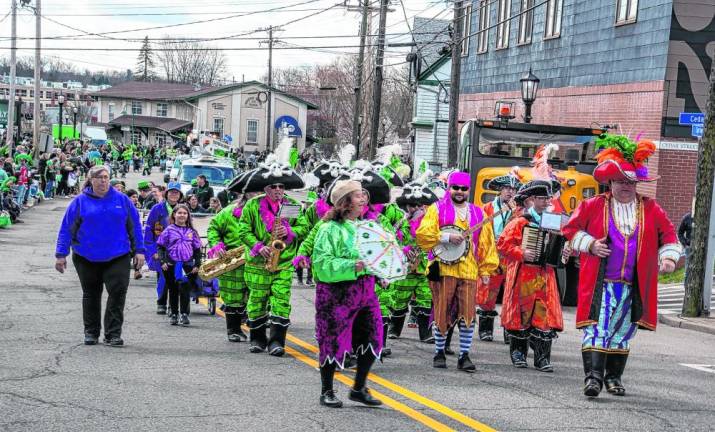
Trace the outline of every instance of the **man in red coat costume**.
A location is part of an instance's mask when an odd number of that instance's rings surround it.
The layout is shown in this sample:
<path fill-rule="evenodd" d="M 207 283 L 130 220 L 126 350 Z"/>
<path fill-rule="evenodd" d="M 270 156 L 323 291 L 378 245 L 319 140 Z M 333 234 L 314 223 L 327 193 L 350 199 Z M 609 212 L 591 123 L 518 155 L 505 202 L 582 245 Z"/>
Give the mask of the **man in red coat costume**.
<path fill-rule="evenodd" d="M 657 304 L 658 272 L 672 272 L 682 252 L 675 230 L 663 209 L 653 200 L 636 194 L 636 183 L 656 180 L 649 176 L 645 163 L 656 147 L 649 141 L 641 141 L 636 144 L 624 137 L 610 136 L 599 141 L 598 146 L 604 148 L 597 156 L 599 163 L 593 175 L 599 183 L 610 185 L 610 191 L 585 201 L 575 210 L 563 231 L 575 251 L 580 252 L 580 267 L 576 326 L 583 329 L 582 350 L 584 369 L 586 375 L 584 393 L 588 397 L 597 397 L 605 383 L 608 392 L 617 395 L 625 395 L 625 389 L 621 380 L 629 351 L 629 343 L 638 328 L 655 330 L 657 319 Z"/>

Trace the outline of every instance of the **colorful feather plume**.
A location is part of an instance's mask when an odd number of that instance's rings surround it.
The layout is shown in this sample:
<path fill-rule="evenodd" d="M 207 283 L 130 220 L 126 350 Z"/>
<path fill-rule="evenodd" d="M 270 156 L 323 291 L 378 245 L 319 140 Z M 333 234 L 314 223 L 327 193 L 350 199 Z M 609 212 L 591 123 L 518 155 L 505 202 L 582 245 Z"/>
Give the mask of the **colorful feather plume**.
<path fill-rule="evenodd" d="M 638 141 L 636 149 L 633 156 L 633 161 L 636 166 L 643 165 L 647 162 L 648 158 L 654 154 L 656 149 L 655 143 L 650 140 L 645 139 Z"/>

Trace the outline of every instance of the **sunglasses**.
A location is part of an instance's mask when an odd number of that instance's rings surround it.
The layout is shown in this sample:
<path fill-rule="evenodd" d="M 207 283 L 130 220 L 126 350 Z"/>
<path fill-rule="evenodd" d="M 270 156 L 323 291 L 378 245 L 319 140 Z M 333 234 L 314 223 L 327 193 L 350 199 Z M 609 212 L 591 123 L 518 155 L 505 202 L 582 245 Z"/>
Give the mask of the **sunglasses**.
<path fill-rule="evenodd" d="M 274 184 L 269 186 L 269 188 L 273 190 L 280 189 L 285 189 L 285 186 L 281 184 Z"/>
<path fill-rule="evenodd" d="M 455 185 L 451 186 L 451 189 L 455 191 L 465 191 L 463 192 L 469 191 L 470 187 L 466 186 L 458 186 Z"/>

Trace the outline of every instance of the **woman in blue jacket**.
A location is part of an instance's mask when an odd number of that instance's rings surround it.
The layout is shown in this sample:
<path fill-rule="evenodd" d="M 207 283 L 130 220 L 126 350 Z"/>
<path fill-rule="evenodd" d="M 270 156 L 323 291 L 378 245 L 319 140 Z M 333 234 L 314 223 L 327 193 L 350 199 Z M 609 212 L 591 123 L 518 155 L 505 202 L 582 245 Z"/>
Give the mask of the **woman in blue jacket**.
<path fill-rule="evenodd" d="M 138 212 L 128 197 L 110 187 L 109 171 L 104 165 L 91 168 L 82 191 L 70 204 L 65 213 L 58 235 L 56 250 L 56 270 L 63 274 L 67 266 L 66 258 L 72 250 L 72 260 L 79 277 L 83 292 L 83 314 L 85 337 L 84 342 L 87 346 L 97 344 L 101 330 L 101 297 L 105 285 L 108 295 L 104 319 L 104 344 L 112 346 L 123 346 L 121 335 L 124 309 L 130 273 L 130 261 L 133 257 L 134 268 L 141 268 L 144 262 L 144 245 Z"/>

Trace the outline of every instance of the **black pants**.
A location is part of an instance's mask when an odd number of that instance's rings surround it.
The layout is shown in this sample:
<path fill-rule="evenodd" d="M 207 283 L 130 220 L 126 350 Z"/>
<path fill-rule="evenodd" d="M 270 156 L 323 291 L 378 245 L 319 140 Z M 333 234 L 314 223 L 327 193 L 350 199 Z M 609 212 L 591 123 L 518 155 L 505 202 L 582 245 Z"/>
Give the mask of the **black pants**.
<path fill-rule="evenodd" d="M 168 266 L 168 270 L 163 271 L 165 282 L 165 290 L 168 294 L 169 305 L 171 314 L 186 313 L 187 315 L 190 311 L 189 307 L 191 287 L 196 284 L 196 275 L 190 273 L 193 267 L 193 262 L 184 263 L 184 271 L 187 275 L 189 281 L 183 282 L 178 282 L 175 277 L 175 265 Z"/>
<path fill-rule="evenodd" d="M 104 334 L 107 339 L 121 336 L 125 303 L 130 274 L 130 258 L 129 254 L 119 257 L 107 262 L 93 262 L 73 253 L 72 259 L 80 280 L 83 292 L 83 317 L 85 334 L 99 337 L 101 330 L 101 305 L 103 286 L 106 287 L 108 295 L 104 317 Z"/>

